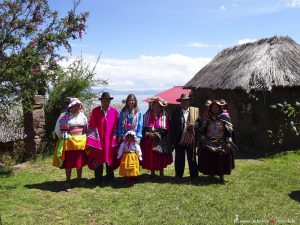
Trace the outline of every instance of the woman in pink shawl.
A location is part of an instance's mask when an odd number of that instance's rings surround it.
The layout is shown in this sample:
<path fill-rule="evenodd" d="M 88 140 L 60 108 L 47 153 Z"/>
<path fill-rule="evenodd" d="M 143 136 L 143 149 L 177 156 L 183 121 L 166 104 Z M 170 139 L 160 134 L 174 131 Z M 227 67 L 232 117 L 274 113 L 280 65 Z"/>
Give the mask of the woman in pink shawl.
<path fill-rule="evenodd" d="M 142 156 L 143 154 L 142 168 L 147 169 L 151 171 L 151 176 L 155 176 L 155 171 L 160 171 L 160 176 L 164 176 L 164 170 L 167 166 L 173 162 L 172 155 L 166 144 L 168 138 L 169 128 L 169 121 L 167 116 L 164 111 L 164 107 L 168 104 L 160 98 L 155 96 L 150 99 L 150 106 L 148 110 L 144 116 L 144 122 L 143 137 L 141 142 Z"/>

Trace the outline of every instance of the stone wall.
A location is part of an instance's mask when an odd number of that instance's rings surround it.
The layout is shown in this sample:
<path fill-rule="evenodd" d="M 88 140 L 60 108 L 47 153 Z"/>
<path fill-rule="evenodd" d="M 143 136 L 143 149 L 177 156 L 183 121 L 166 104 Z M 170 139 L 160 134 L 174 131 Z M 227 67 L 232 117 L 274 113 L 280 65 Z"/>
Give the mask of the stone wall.
<path fill-rule="evenodd" d="M 27 137 L 26 137 L 25 142 L 26 156 L 24 157 L 33 157 L 40 153 L 43 149 L 45 145 L 45 132 L 44 128 L 45 124 L 45 114 L 44 112 L 45 96 L 41 95 L 36 95 L 33 101 L 32 110 L 33 111 L 30 111 L 24 112 L 24 130 Z"/>
<path fill-rule="evenodd" d="M 273 140 L 269 138 L 267 130 L 278 127 L 283 122 L 275 115 L 273 115 L 270 109 L 270 105 L 282 100 L 293 101 L 300 98 L 300 92 L 297 88 L 285 89 L 276 90 L 275 88 L 272 92 L 257 92 L 251 93 L 251 96 L 243 91 L 235 90 L 220 90 L 200 89 L 194 92 L 192 96 L 194 97 L 193 105 L 200 107 L 202 117 L 206 108 L 204 104 L 207 99 L 225 99 L 228 103 L 228 110 L 232 120 L 235 130 L 236 137 L 238 144 L 241 148 L 241 150 L 253 152 L 272 152 L 280 150 L 290 150 L 300 147 L 300 138 L 292 133 L 285 133 L 285 141 L 280 145 L 273 145 Z"/>

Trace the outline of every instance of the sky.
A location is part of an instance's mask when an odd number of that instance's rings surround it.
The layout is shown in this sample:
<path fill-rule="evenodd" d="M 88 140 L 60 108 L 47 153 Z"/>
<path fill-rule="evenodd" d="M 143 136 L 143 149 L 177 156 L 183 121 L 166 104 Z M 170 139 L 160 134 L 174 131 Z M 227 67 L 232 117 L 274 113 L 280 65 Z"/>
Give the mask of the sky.
<path fill-rule="evenodd" d="M 102 54 L 96 68 L 97 77 L 109 80 L 108 88 L 115 90 L 164 90 L 176 85 L 182 86 L 187 82 L 204 66 L 208 63 L 221 51 L 226 48 L 230 48 L 236 45 L 278 35 L 291 37 L 295 42 L 300 43 L 300 0 L 176 0 L 81 0 L 77 13 L 88 11 L 90 15 L 87 22 L 88 27 L 82 39 L 71 42 L 73 51 L 71 56 L 65 53 L 69 60 L 61 63 L 65 66 L 81 54 L 85 61 L 94 66 L 98 55 Z M 73 5 L 73 0 L 49 0 L 50 8 L 58 10 L 63 16 Z"/>

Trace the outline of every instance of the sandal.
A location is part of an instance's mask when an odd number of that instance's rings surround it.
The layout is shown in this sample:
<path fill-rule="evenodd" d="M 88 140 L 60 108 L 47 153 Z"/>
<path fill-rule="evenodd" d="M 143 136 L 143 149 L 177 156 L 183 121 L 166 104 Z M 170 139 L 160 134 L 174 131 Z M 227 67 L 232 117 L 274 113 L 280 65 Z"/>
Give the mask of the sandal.
<path fill-rule="evenodd" d="M 66 182 L 65 185 L 65 190 L 66 192 L 70 192 L 72 189 L 71 184 L 68 182 Z"/>

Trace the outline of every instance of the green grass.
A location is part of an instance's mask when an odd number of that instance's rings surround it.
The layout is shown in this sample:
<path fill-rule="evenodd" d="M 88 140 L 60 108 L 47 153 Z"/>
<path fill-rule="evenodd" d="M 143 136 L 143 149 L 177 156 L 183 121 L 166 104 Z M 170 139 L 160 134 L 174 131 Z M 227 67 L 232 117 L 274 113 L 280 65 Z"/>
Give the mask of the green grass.
<path fill-rule="evenodd" d="M 236 224 L 234 220 L 237 216 L 242 224 L 269 224 L 269 220 L 273 219 L 277 221 L 276 224 L 300 224 L 300 151 L 257 160 L 236 160 L 236 168 L 230 176 L 224 176 L 227 181 L 226 185 L 220 185 L 215 181 L 211 181 L 201 175 L 195 184 L 190 184 L 186 170 L 184 179 L 178 183 L 173 180 L 174 170 L 173 165 L 168 167 L 164 178 L 156 177 L 151 180 L 144 170 L 133 187 L 125 187 L 122 178 L 118 177 L 113 184 L 105 183 L 101 186 L 95 186 L 92 172 L 85 168 L 83 174 L 86 179 L 86 185 L 82 187 L 76 187 L 70 192 L 64 192 L 63 187 L 65 176 L 64 171 L 51 166 L 51 158 L 40 159 L 26 168 L 13 173 L 13 175 L 5 174 L 0 175 L 0 211 L 3 224 L 156 224 L 169 224 L 173 225 L 180 224 L 223 224 L 227 225 Z"/>

